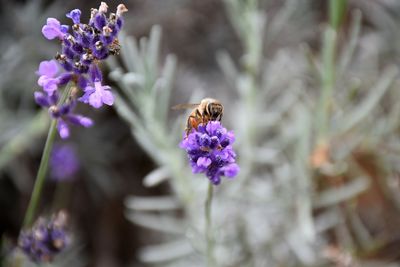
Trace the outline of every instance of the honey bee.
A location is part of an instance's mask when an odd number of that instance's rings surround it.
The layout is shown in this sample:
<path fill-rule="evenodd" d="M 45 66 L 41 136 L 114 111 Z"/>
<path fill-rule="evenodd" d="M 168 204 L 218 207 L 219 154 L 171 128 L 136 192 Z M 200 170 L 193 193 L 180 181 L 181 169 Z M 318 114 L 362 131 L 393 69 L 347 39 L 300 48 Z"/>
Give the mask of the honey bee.
<path fill-rule="evenodd" d="M 193 128 L 197 129 L 200 124 L 205 124 L 210 121 L 217 121 L 215 120 L 221 121 L 223 114 L 223 105 L 218 100 L 211 98 L 203 98 L 199 104 L 179 104 L 171 108 L 175 110 L 182 109 L 189 109 L 189 108 L 193 109 L 188 118 L 185 131 L 187 136 Z"/>

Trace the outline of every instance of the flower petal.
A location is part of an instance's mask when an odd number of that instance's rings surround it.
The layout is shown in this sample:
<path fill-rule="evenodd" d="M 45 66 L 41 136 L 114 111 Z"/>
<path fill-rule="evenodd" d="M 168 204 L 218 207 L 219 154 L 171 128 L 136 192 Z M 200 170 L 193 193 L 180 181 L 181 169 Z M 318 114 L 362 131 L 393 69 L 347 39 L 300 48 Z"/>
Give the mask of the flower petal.
<path fill-rule="evenodd" d="M 222 170 L 224 174 L 224 176 L 230 177 L 231 178 L 237 175 L 240 169 L 238 165 L 234 163 L 231 164 L 226 166 L 222 168 Z"/>
<path fill-rule="evenodd" d="M 49 77 L 52 78 L 57 74 L 58 70 L 58 65 L 56 61 L 54 60 L 51 60 L 47 61 L 42 61 L 39 65 L 39 67 L 36 73 L 37 74 L 40 76 L 42 76 L 44 75 Z"/>
<path fill-rule="evenodd" d="M 35 102 L 39 105 L 43 107 L 49 107 L 50 105 L 50 103 L 47 97 L 41 92 L 34 92 L 34 94 Z"/>
<path fill-rule="evenodd" d="M 70 20 L 71 18 L 74 24 L 78 24 L 80 23 L 81 11 L 79 9 L 75 9 L 66 14 L 66 17 L 70 18 Z"/>
<path fill-rule="evenodd" d="M 64 139 L 68 138 L 70 133 L 69 130 L 68 125 L 62 120 L 60 119 L 58 120 L 57 129 L 61 138 Z"/>
<path fill-rule="evenodd" d="M 76 115 L 72 114 L 68 116 L 68 120 L 72 123 L 76 125 L 82 126 L 86 128 L 90 127 L 94 124 L 92 120 L 90 118 L 82 116 L 83 115 Z"/>
<path fill-rule="evenodd" d="M 46 39 L 51 40 L 57 37 L 60 39 L 62 39 L 64 35 L 65 34 L 61 31 L 61 27 L 60 23 L 57 19 L 53 18 L 48 18 L 47 20 L 47 24 L 42 27 L 42 33 L 45 37 Z"/>
<path fill-rule="evenodd" d="M 205 167 L 206 168 L 212 163 L 211 159 L 210 159 L 206 157 L 199 157 L 197 161 L 197 166 L 201 167 Z"/>
<path fill-rule="evenodd" d="M 114 101 L 114 99 L 113 95 L 109 90 L 105 90 L 102 95 L 102 102 L 105 104 L 110 106 L 113 105 Z"/>
<path fill-rule="evenodd" d="M 99 91 L 94 91 L 91 95 L 90 93 L 88 100 L 89 104 L 95 108 L 100 108 L 103 104 L 102 100 L 102 96 Z"/>

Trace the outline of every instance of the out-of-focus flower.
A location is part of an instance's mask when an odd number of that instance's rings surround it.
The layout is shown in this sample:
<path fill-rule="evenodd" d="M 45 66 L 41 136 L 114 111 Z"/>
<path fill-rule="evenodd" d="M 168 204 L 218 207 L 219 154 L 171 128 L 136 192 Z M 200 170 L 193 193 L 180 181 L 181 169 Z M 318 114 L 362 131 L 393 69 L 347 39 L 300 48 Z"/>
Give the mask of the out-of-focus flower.
<path fill-rule="evenodd" d="M 59 145 L 54 147 L 51 155 L 50 162 L 50 176 L 53 180 L 60 181 L 64 181 L 72 179 L 74 175 L 79 169 L 79 161 L 75 149 L 69 145 Z"/>
<path fill-rule="evenodd" d="M 26 256 L 35 262 L 49 262 L 58 254 L 66 248 L 69 242 L 69 237 L 66 230 L 67 222 L 67 216 L 64 211 L 60 211 L 49 220 L 42 218 L 38 219 L 31 229 L 23 230 L 19 237 L 18 244 Z"/>
<path fill-rule="evenodd" d="M 184 138 L 180 144 L 181 148 L 185 149 L 188 155 L 193 174 L 194 173 L 205 173 L 209 180 L 215 185 L 221 184 L 221 176 L 232 177 L 236 176 L 239 171 L 239 167 L 236 163 L 236 155 L 233 149 L 232 145 L 235 139 L 233 132 L 229 131 L 229 132 L 217 121 L 210 121 L 205 126 L 201 125 L 196 129 L 193 130 L 188 136 L 184 135 Z"/>
<path fill-rule="evenodd" d="M 92 9 L 91 16 L 87 24 L 81 22 L 81 10 L 75 9 L 65 15 L 72 20 L 73 24 L 69 33 L 69 26 L 59 24 L 61 23 L 55 18 L 47 18 L 47 24 L 42 28 L 42 32 L 45 37 L 50 40 L 57 38 L 61 41 L 61 50 L 55 57 L 56 61 L 53 60 L 41 62 L 37 73 L 39 76 L 38 83 L 43 89 L 47 96 L 39 92 L 35 92 L 35 99 L 38 104 L 48 108 L 53 118 L 58 119 L 58 131 L 61 137 L 65 138 L 69 136 L 68 122 L 86 127 L 92 126 L 92 121 L 85 117 L 71 113 L 77 99 L 96 108 L 100 108 L 103 104 L 110 105 L 114 104 L 114 98 L 111 91 L 111 87 L 102 84 L 102 76 L 98 64 L 110 55 L 115 55 L 119 53 L 120 47 L 117 36 L 123 24 L 122 14 L 127 11 L 126 7 L 122 4 L 118 5 L 116 13 L 111 13 L 106 17 L 108 6 L 103 1 L 98 9 Z M 58 103 L 59 87 L 69 82 L 73 82 L 76 89 L 73 95 L 68 96 L 68 103 Z M 84 93 L 82 97 L 78 98 L 79 90 Z M 54 93 L 58 97 L 51 97 Z"/>

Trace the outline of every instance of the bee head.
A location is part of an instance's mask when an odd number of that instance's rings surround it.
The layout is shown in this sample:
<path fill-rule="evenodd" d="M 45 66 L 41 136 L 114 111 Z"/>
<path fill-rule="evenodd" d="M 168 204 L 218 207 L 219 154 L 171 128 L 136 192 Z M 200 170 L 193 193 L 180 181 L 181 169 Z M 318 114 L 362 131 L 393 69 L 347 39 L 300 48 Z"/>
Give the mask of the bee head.
<path fill-rule="evenodd" d="M 214 103 L 212 102 L 208 104 L 207 109 L 211 120 L 221 120 L 222 115 L 223 111 L 223 106 L 219 103 Z"/>

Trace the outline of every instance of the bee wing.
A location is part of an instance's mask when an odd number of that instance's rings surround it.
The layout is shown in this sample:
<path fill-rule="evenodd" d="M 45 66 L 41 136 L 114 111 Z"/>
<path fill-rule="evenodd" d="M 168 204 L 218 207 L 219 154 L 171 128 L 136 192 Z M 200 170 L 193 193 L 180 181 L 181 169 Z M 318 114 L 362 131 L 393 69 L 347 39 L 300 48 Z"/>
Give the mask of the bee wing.
<path fill-rule="evenodd" d="M 197 107 L 198 105 L 199 107 L 199 104 L 185 103 L 183 104 L 179 104 L 172 107 L 171 109 L 175 110 L 186 109 L 193 109 Z"/>

